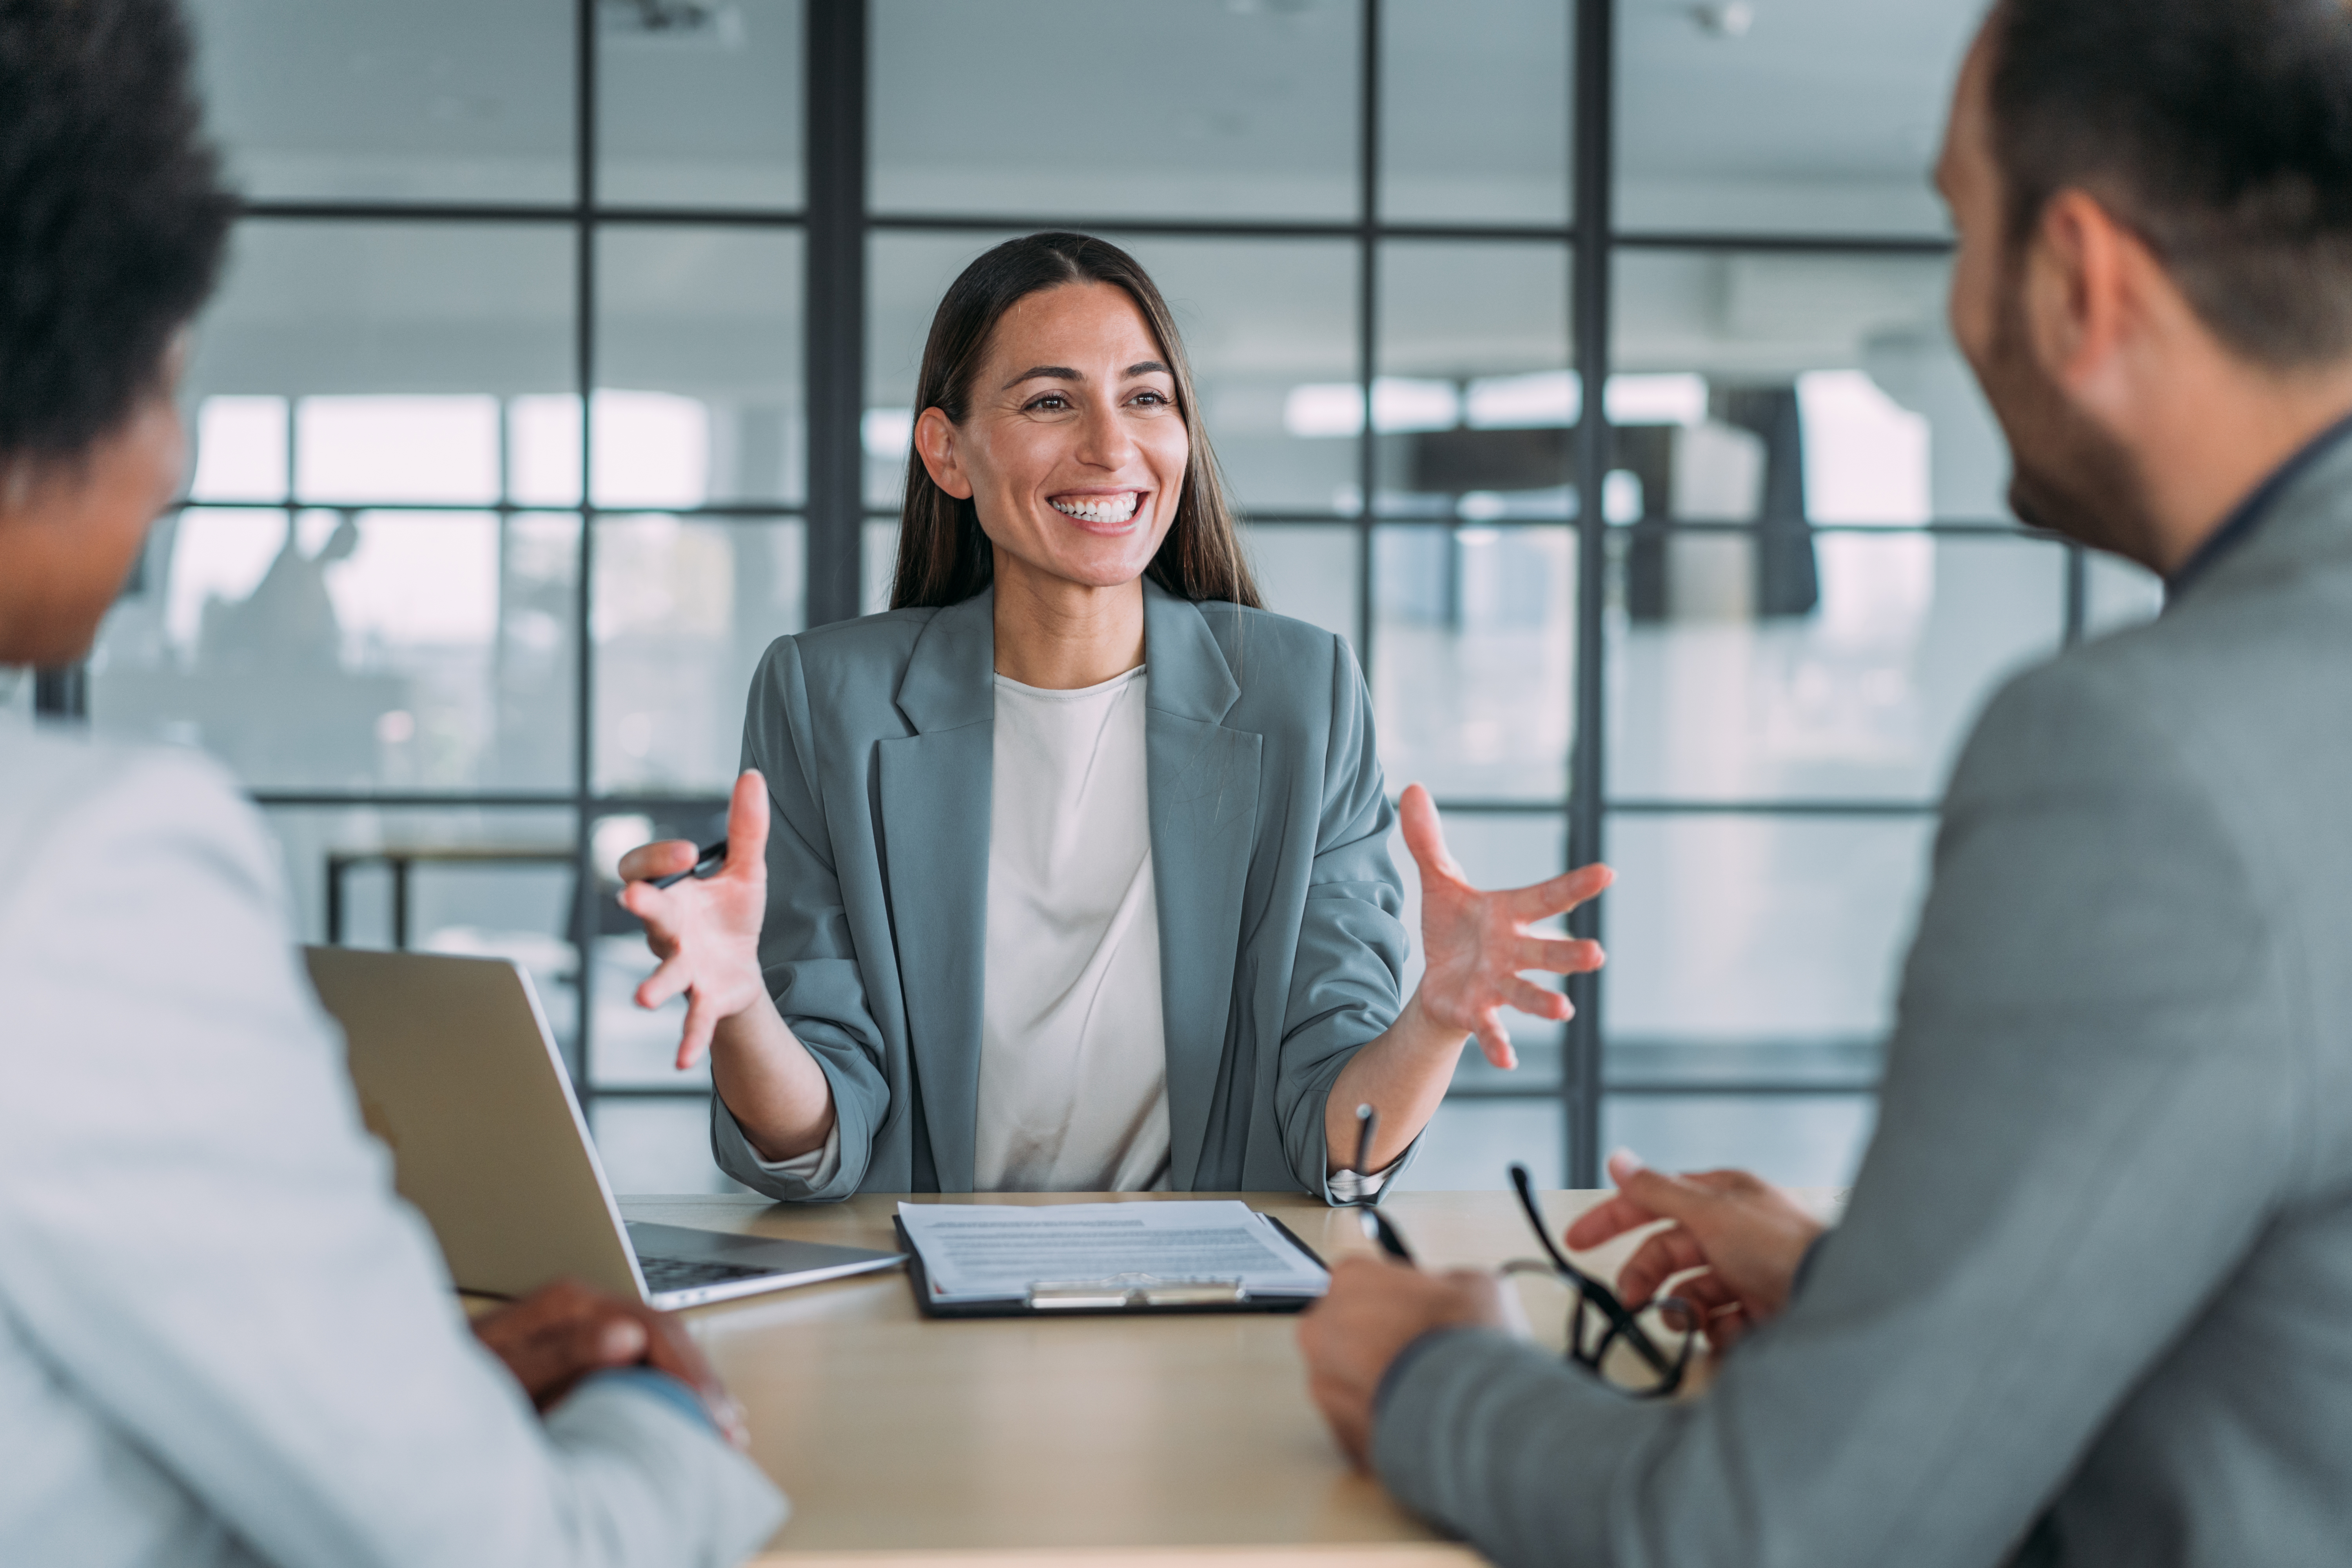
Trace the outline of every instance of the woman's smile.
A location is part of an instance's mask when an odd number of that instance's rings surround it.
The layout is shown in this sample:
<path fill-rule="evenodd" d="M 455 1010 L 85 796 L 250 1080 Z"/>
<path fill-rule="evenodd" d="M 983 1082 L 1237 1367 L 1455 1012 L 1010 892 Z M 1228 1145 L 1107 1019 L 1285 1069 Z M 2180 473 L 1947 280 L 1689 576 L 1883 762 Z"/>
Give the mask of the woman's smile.
<path fill-rule="evenodd" d="M 1114 534 L 1127 532 L 1142 509 L 1141 504 L 1149 491 L 1129 489 L 1067 491 L 1047 498 L 1049 506 L 1081 523 L 1089 533 Z"/>

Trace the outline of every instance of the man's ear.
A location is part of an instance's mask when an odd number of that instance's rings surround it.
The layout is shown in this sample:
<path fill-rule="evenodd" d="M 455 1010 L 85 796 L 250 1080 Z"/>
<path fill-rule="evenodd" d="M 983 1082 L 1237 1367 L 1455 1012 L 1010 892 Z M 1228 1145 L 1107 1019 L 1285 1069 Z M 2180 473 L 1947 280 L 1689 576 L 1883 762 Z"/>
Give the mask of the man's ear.
<path fill-rule="evenodd" d="M 2116 382 L 2135 333 L 2147 328 L 2150 268 L 2159 276 L 2162 268 L 2142 241 L 2086 191 L 2067 188 L 2056 194 L 2046 205 L 2026 258 L 2023 300 L 2030 347 L 2051 380 L 2084 401 L 2099 405 L 2124 390 Z"/>
<path fill-rule="evenodd" d="M 975 488 L 965 472 L 961 462 L 956 427 L 943 412 L 936 406 L 925 409 L 916 422 L 914 446 L 933 482 L 942 490 L 955 499 L 971 499 Z"/>

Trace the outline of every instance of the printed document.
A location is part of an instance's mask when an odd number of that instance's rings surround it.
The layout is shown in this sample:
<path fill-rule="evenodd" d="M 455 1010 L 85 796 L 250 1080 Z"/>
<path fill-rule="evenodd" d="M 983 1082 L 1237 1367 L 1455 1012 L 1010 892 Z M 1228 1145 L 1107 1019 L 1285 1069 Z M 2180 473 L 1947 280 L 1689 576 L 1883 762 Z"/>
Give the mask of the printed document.
<path fill-rule="evenodd" d="M 1165 1284 L 1236 1280 L 1251 1297 L 1316 1297 L 1328 1286 L 1327 1271 L 1276 1226 L 1238 1200 L 1206 1200 L 1056 1205 L 899 1204 L 898 1214 L 928 1273 L 933 1300 L 947 1303 L 1026 1298 L 1036 1284 L 1146 1279 Z"/>

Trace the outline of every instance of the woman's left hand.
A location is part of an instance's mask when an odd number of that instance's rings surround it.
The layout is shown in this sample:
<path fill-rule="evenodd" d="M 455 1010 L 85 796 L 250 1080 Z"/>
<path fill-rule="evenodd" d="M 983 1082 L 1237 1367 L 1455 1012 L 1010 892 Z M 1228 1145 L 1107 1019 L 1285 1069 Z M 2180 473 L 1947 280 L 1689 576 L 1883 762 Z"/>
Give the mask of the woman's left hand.
<path fill-rule="evenodd" d="M 1565 1020 L 1574 1012 L 1566 995 L 1521 978 L 1528 971 L 1564 974 L 1599 970 L 1606 956 L 1596 942 L 1541 936 L 1529 929 L 1596 896 L 1614 879 L 1606 865 L 1592 864 L 1528 887 L 1490 893 L 1469 885 L 1445 847 L 1437 810 L 1426 788 L 1415 783 L 1405 790 L 1398 805 L 1405 842 L 1420 870 L 1424 972 L 1416 1001 L 1429 1019 L 1449 1030 L 1477 1036 L 1486 1058 L 1497 1068 L 1515 1068 L 1517 1059 L 1500 1016 L 1505 1005 L 1540 1018 Z"/>

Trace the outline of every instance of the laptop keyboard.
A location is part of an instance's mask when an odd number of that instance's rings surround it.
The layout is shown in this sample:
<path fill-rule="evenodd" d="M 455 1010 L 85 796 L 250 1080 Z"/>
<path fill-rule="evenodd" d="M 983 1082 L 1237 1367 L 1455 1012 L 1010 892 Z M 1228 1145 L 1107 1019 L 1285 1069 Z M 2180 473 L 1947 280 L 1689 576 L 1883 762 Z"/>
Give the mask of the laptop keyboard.
<path fill-rule="evenodd" d="M 767 1275 L 775 1271 L 771 1268 L 717 1261 L 640 1256 L 639 1264 L 649 1291 L 659 1292 L 693 1289 Z"/>

